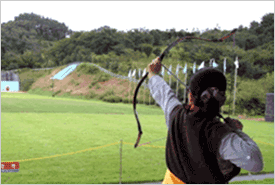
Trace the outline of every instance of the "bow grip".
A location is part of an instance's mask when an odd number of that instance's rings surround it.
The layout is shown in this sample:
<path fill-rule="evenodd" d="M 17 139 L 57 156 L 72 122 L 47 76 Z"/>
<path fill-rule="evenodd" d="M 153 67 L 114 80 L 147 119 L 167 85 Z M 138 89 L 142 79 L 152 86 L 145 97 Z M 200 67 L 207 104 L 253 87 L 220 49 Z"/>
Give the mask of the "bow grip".
<path fill-rule="evenodd" d="M 159 57 L 160 63 L 162 61 L 165 55 L 163 52 Z"/>

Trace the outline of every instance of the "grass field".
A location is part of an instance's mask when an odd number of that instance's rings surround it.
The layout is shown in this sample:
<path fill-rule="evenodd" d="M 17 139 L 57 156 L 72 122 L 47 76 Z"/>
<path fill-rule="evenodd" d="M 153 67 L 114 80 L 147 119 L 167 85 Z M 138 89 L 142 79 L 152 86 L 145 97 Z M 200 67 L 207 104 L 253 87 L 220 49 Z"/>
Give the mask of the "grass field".
<path fill-rule="evenodd" d="M 67 184 L 88 184 L 115 183 L 119 183 L 120 161 L 120 140 L 123 139 L 122 154 L 122 183 L 131 183 L 155 181 L 161 181 L 166 171 L 165 154 L 165 139 L 153 143 L 136 149 L 133 146 L 137 136 L 137 126 L 135 118 L 133 114 L 132 105 L 120 103 L 112 104 L 94 100 L 86 100 L 67 98 L 44 96 L 29 94 L 1 93 L 1 161 L 16 161 L 20 163 L 20 171 L 17 173 L 1 173 L 1 183 L 6 184 L 45 184 L 50 183 L 54 184 L 58 183 Z M 254 139 L 260 148 L 262 152 L 265 164 L 262 173 L 274 172 L 274 123 L 241 120 L 244 126 L 244 132 Z M 142 143 L 165 137 L 167 133 L 163 111 L 159 108 L 154 106 L 138 105 L 137 107 L 143 131 L 143 135 L 140 143 Z M 241 175 L 247 174 L 247 171 L 242 170 Z"/>

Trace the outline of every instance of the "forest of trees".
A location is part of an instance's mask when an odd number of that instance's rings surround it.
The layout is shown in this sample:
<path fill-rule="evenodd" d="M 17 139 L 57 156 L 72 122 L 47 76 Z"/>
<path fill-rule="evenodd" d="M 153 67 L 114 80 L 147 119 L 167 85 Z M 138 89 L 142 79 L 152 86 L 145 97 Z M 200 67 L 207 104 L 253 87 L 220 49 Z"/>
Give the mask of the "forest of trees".
<path fill-rule="evenodd" d="M 207 29 L 202 34 L 199 31 L 190 33 L 183 30 L 177 32 L 173 29 L 164 31 L 156 30 L 136 29 L 126 32 L 116 30 L 107 26 L 88 32 L 74 32 L 68 28 L 65 24 L 54 20 L 42 17 L 32 13 L 30 14 L 25 13 L 15 17 L 15 21 L 10 21 L 1 25 L 1 70 L 8 70 L 27 67 L 30 68 L 49 67 L 62 65 L 76 61 L 84 61 L 91 62 L 101 57 L 101 62 L 109 62 L 103 59 L 112 57 L 118 66 L 126 62 L 136 61 L 145 54 L 148 58 L 151 54 L 159 55 L 166 45 L 174 41 L 177 37 L 190 36 L 194 36 L 213 39 L 214 38 L 219 38 L 232 30 Z M 252 21 L 249 28 L 240 25 L 235 37 L 235 45 L 233 48 L 233 37 L 226 39 L 224 43 L 218 45 L 197 40 L 185 41 L 178 46 L 175 50 L 171 51 L 169 57 L 176 58 L 181 61 L 188 62 L 192 62 L 196 61 L 198 65 L 201 61 L 209 61 L 212 57 L 217 61 L 225 57 L 233 60 L 237 54 L 240 62 L 240 70 L 239 75 L 257 79 L 266 73 L 274 70 L 274 14 L 268 14 L 263 16 L 260 23 Z M 129 69 L 125 70 L 126 75 L 131 66 L 129 64 Z M 70 34 L 70 38 L 65 37 Z M 230 73 L 232 68 L 228 68 Z"/>
<path fill-rule="evenodd" d="M 76 61 L 89 62 L 93 62 L 118 74 L 127 75 L 130 69 L 137 68 L 145 68 L 150 61 L 161 53 L 169 43 L 173 42 L 177 37 L 190 36 L 202 37 L 210 39 L 219 38 L 229 33 L 232 30 L 220 30 L 220 28 L 211 29 L 207 28 L 204 32 L 197 31 L 189 32 L 182 30 L 168 29 L 164 31 L 159 30 L 135 29 L 126 32 L 117 30 L 108 26 L 85 32 L 76 32 L 71 30 L 63 23 L 31 13 L 32 14 L 24 13 L 14 18 L 16 20 L 1 24 L 1 70 L 9 70 L 21 68 L 30 68 L 53 67 L 68 64 Z M 183 67 L 186 62 L 190 67 L 195 61 L 198 66 L 203 61 L 207 62 L 213 58 L 219 65 L 219 69 L 223 70 L 223 59 L 227 58 L 227 74 L 233 74 L 235 69 L 234 62 L 236 56 L 238 56 L 239 62 L 238 76 L 247 79 L 259 80 L 274 72 L 274 13 L 263 15 L 261 22 L 251 21 L 249 28 L 240 25 L 237 29 L 235 36 L 235 44 L 232 36 L 221 43 L 214 43 L 197 40 L 187 40 L 174 47 L 165 58 L 165 64 L 176 66 L 179 62 Z"/>

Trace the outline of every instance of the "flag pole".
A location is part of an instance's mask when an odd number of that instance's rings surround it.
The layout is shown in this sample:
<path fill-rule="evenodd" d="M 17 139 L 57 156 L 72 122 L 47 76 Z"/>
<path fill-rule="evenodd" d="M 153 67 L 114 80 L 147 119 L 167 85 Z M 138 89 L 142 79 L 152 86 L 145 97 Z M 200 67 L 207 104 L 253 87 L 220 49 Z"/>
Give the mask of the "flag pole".
<path fill-rule="evenodd" d="M 132 82 L 131 84 L 132 81 L 130 76 L 129 90 L 129 104 L 130 102 L 130 98 L 131 90 Z"/>
<path fill-rule="evenodd" d="M 130 99 L 131 85 L 131 68 L 128 73 L 129 81 L 129 92 L 128 103 L 130 103 Z"/>
<path fill-rule="evenodd" d="M 143 103 L 145 104 L 145 84 L 144 87 L 144 99 Z"/>
<path fill-rule="evenodd" d="M 178 99 L 178 81 L 177 79 L 177 85 L 176 96 Z M 177 68 L 176 74 L 177 72 L 177 77 L 178 79 L 178 74 L 179 66 L 179 62 Z"/>
<path fill-rule="evenodd" d="M 235 115 L 235 106 L 236 92 L 237 91 L 236 87 L 237 79 L 237 75 L 238 63 L 237 63 L 235 69 L 235 76 L 234 87 L 234 91 L 233 106 L 233 115 Z M 238 57 L 236 57 L 236 62 L 239 62 L 238 61 Z"/>
<path fill-rule="evenodd" d="M 184 66 L 183 72 L 185 75 L 185 84 L 187 84 L 187 72 L 188 66 L 187 68 L 187 63 L 185 63 L 185 68 Z M 186 94 L 187 88 L 185 85 L 184 92 L 184 96 L 183 103 L 186 103 Z"/>
<path fill-rule="evenodd" d="M 184 103 L 186 103 L 186 92 L 187 90 L 185 86 L 184 93 Z M 185 74 L 185 85 L 187 82 L 187 71 Z"/>
<path fill-rule="evenodd" d="M 226 78 L 226 57 L 224 60 L 224 64 L 223 62 L 224 66 L 224 75 Z M 224 111 L 224 104 L 222 107 L 222 111 L 221 109 L 223 115 Z"/>

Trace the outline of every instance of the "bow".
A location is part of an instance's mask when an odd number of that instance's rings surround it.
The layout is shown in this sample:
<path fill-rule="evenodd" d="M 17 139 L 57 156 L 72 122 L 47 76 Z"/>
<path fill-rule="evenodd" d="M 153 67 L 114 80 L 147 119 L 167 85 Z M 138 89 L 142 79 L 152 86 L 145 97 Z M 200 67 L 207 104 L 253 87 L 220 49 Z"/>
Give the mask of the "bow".
<path fill-rule="evenodd" d="M 208 39 L 197 37 L 191 36 L 187 36 L 180 38 L 168 45 L 166 49 L 163 51 L 159 57 L 159 60 L 162 61 L 164 57 L 174 46 L 183 41 L 187 39 L 195 39 L 202 40 L 210 42 L 222 42 L 229 37 L 234 34 L 237 30 L 238 29 L 234 29 L 233 31 L 219 39 Z M 138 145 L 141 138 L 141 136 L 143 133 L 141 127 L 140 120 L 139 122 L 138 114 L 136 110 L 136 99 L 138 92 L 139 89 L 142 84 L 147 77 L 149 73 L 147 71 L 146 73 L 139 82 L 135 90 L 133 100 L 133 108 L 135 117 L 137 121 L 138 129 L 139 132 L 138 135 L 136 142 L 134 146 L 135 148 L 140 145 Z M 169 69 L 162 64 L 161 65 L 186 87 L 187 86 L 172 73 L 168 70 Z"/>

